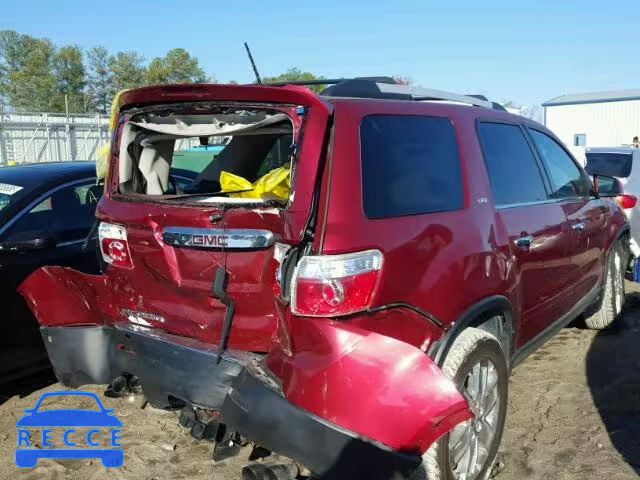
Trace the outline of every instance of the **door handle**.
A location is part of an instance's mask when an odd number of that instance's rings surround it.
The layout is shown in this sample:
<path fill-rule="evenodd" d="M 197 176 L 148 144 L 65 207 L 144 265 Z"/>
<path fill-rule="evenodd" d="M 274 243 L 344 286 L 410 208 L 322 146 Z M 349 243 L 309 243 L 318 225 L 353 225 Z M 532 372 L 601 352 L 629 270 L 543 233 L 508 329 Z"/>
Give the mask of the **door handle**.
<path fill-rule="evenodd" d="M 532 244 L 534 240 L 533 236 L 528 235 L 530 236 L 523 236 L 519 238 L 514 241 L 516 247 L 521 248 L 529 248 Z"/>
<path fill-rule="evenodd" d="M 581 222 L 573 225 L 572 228 L 573 230 L 579 233 L 585 230 L 585 223 Z"/>

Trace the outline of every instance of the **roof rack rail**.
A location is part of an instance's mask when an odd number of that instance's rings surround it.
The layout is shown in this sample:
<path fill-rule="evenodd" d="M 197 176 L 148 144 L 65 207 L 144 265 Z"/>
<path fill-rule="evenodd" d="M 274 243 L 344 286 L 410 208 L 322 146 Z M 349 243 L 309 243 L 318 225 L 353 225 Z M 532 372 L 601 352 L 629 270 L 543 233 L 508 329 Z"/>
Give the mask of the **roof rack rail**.
<path fill-rule="evenodd" d="M 502 105 L 488 100 L 484 97 L 479 95 L 465 95 L 439 90 L 407 85 L 397 84 L 392 78 L 386 77 L 384 82 L 377 81 L 379 77 L 360 78 L 348 79 L 330 86 L 320 94 L 326 96 L 406 100 L 417 101 L 448 101 L 472 105 L 485 108 L 506 111 Z"/>
<path fill-rule="evenodd" d="M 465 95 L 439 90 L 399 84 L 392 77 L 382 76 L 371 76 L 363 77 L 332 79 L 323 79 L 283 82 L 276 82 L 265 84 L 271 86 L 300 85 L 306 86 L 319 85 L 329 85 L 319 94 L 323 96 L 405 100 L 414 101 L 447 101 L 461 103 L 496 110 L 507 111 L 501 104 L 488 100 L 484 95 Z"/>
<path fill-rule="evenodd" d="M 336 85 L 347 81 L 358 80 L 381 83 L 396 83 L 392 77 L 380 76 L 373 76 L 369 77 L 359 77 L 349 78 L 327 79 L 302 80 L 292 81 L 284 81 L 263 83 L 265 84 L 263 85 L 270 86 L 302 85 L 300 86 L 311 85 Z"/>

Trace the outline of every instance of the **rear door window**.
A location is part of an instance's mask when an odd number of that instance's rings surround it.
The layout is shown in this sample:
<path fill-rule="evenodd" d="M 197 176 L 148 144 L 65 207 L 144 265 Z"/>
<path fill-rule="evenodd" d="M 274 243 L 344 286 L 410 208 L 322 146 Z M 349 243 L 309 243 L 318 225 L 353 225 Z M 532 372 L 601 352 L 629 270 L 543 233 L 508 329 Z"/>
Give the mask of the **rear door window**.
<path fill-rule="evenodd" d="M 44 232 L 55 234 L 58 240 L 63 242 L 81 240 L 85 238 L 95 220 L 95 212 L 97 204 L 102 195 L 103 186 L 90 183 L 69 185 L 59 189 L 20 216 L 14 224 L 8 229 L 7 239 L 23 237 L 27 234 L 38 234 Z"/>
<path fill-rule="evenodd" d="M 401 115 L 372 115 L 364 118 L 360 129 L 363 201 L 364 212 L 368 218 L 384 218 L 455 210 L 463 208 L 464 202 L 462 173 L 454 127 L 448 118 Z"/>
<path fill-rule="evenodd" d="M 478 131 L 484 155 L 495 204 L 499 206 L 504 206 L 543 201 L 548 199 L 540 169 L 529 144 L 521 128 L 517 125 L 484 122 L 479 124 Z"/>
<path fill-rule="evenodd" d="M 580 169 L 570 156 L 561 145 L 548 135 L 537 130 L 529 129 L 532 138 L 548 171 L 552 185 L 551 198 L 571 198 L 588 196 L 590 193 L 590 187 L 587 183 Z"/>
<path fill-rule="evenodd" d="M 587 163 L 584 169 L 591 175 L 597 174 L 622 178 L 626 178 L 630 176 L 632 168 L 632 153 L 609 153 L 593 152 L 586 154 Z"/>

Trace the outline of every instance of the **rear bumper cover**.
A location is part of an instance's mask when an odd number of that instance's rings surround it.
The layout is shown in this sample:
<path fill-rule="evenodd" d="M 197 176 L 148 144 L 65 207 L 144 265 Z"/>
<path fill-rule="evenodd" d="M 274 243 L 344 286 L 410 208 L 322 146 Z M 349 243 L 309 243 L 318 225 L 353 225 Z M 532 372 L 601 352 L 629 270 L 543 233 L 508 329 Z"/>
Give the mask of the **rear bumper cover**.
<path fill-rule="evenodd" d="M 290 457 L 308 468 L 315 474 L 328 479 L 348 478 L 353 479 L 396 478 L 397 474 L 407 477 L 420 465 L 421 459 L 420 455 L 415 453 L 403 453 L 387 448 L 328 422 L 293 405 L 266 384 L 245 370 L 235 380 L 225 400 L 222 411 L 222 421 L 255 442 L 281 454 Z"/>
<path fill-rule="evenodd" d="M 196 406 L 221 410 L 224 421 L 257 443 L 297 460 L 317 474 L 340 478 L 359 478 L 354 472 L 409 471 L 432 443 L 456 425 L 472 417 L 467 403 L 455 386 L 422 350 L 404 342 L 341 322 L 307 318 L 289 318 L 290 335 L 296 340 L 291 351 L 284 351 L 276 339 L 268 356 L 227 349 L 219 363 L 215 345 L 129 323 L 104 324 L 104 318 L 115 318 L 113 301 L 109 301 L 110 286 L 104 277 L 84 275 L 69 269 L 49 267 L 36 272 L 19 287 L 42 326 L 41 333 L 56 374 L 62 383 L 75 387 L 85 384 L 104 384 L 125 373 L 137 376 L 148 400 L 157 407 L 176 407 L 175 399 Z M 96 291 L 105 297 L 98 303 Z M 354 473 L 336 474 L 336 469 Z"/>
<path fill-rule="evenodd" d="M 172 406 L 171 397 L 189 402 L 195 405 L 219 410 L 232 381 L 248 363 L 259 360 L 264 356 L 242 352 L 227 351 L 218 364 L 216 348 L 187 339 L 157 332 L 141 327 L 74 326 L 70 327 L 41 327 L 41 333 L 57 378 L 65 385 L 76 387 L 86 384 L 107 384 L 120 375 L 127 373 L 138 377 L 148 400 L 154 405 L 160 407 Z"/>

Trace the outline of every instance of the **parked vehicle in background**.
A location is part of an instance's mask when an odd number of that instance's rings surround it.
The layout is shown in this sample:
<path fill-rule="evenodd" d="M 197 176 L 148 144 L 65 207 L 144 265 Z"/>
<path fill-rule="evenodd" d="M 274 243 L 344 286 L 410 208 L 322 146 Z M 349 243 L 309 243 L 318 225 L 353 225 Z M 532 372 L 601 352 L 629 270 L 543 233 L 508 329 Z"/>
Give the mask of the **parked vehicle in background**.
<path fill-rule="evenodd" d="M 57 377 L 67 385 L 111 383 L 121 392 L 129 381 L 142 386 L 147 399 L 157 407 L 182 409 L 181 422 L 195 435 L 215 439 L 214 458 L 232 454 L 244 439 L 291 458 L 323 478 L 391 478 L 396 471 L 437 479 L 480 480 L 488 477 L 501 440 L 506 413 L 509 370 L 577 316 L 587 311 L 590 328 L 605 328 L 615 320 L 625 302 L 622 265 L 627 254 L 628 224 L 616 201 L 600 196 L 586 173 L 551 132 L 533 121 L 511 114 L 486 99 L 400 85 L 382 78 L 338 81 L 320 96 L 300 86 L 234 86 L 204 85 L 149 87 L 122 94 L 106 193 L 97 210 L 102 256 L 109 265 L 103 276 L 91 276 L 69 269 L 48 266 L 32 274 L 19 288 L 37 315 Z M 186 136 L 232 137 L 225 147 L 180 194 L 171 177 L 175 141 Z M 288 195 L 251 198 L 253 191 L 222 192 L 222 176 L 230 173 L 255 183 L 263 173 L 285 168 L 290 170 Z"/>
<path fill-rule="evenodd" d="M 18 285 L 35 270 L 46 265 L 60 265 L 95 273 L 97 269 L 95 242 L 87 250 L 83 250 L 83 244 L 95 219 L 96 206 L 104 187 L 96 185 L 95 164 L 91 162 L 57 162 L 53 163 L 25 164 L 18 166 L 0 168 L 0 298 L 3 312 L 0 316 L 0 322 L 5 333 L 0 340 L 0 385 L 43 368 L 48 368 L 49 364 L 39 331 L 37 322 L 16 290 Z"/>
<path fill-rule="evenodd" d="M 585 169 L 589 174 L 600 174 L 610 176 L 619 180 L 621 187 L 621 193 L 631 195 L 636 197 L 640 196 L 640 149 L 631 147 L 594 147 L 586 149 L 586 157 L 587 161 Z M 640 206 L 631 198 L 620 197 L 620 203 L 629 219 L 630 227 L 630 241 L 631 251 L 634 257 L 640 257 Z"/>

